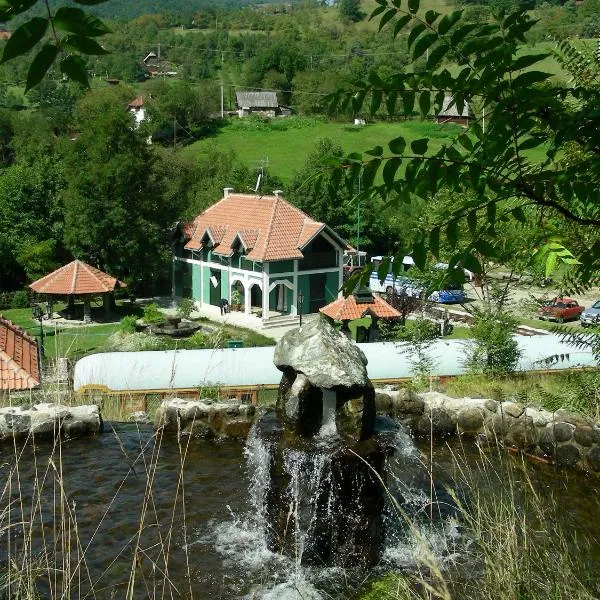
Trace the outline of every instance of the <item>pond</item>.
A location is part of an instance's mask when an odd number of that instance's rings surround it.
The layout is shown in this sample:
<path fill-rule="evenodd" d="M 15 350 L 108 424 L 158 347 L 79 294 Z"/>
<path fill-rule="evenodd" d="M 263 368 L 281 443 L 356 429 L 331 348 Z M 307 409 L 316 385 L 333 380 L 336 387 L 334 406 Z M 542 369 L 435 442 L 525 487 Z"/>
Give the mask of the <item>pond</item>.
<path fill-rule="evenodd" d="M 385 548 L 379 565 L 365 574 L 332 566 L 303 567 L 298 556 L 283 557 L 267 550 L 260 504 L 267 478 L 259 440 L 251 434 L 247 443 L 195 441 L 179 445 L 175 439 L 154 437 L 152 427 L 107 423 L 106 433 L 98 438 L 60 444 L 2 448 L 0 524 L 2 568 L 5 572 L 9 556 L 24 580 L 27 572 L 42 597 L 93 598 L 122 598 L 133 588 L 131 597 L 204 598 L 357 598 L 364 582 L 390 570 L 411 571 L 421 566 L 422 536 L 441 565 L 461 577 L 479 567 L 473 539 L 465 533 L 456 503 L 472 506 L 476 497 L 496 498 L 509 481 L 515 502 L 525 502 L 528 490 L 551 511 L 558 525 L 578 539 L 569 541 L 572 551 L 592 570 L 599 570 L 600 483 L 577 473 L 557 472 L 551 466 L 525 462 L 494 447 L 480 452 L 472 442 L 416 446 L 402 430 L 389 435 L 396 452 L 388 458 L 387 481 L 390 492 L 399 500 L 402 516 L 388 506 Z"/>

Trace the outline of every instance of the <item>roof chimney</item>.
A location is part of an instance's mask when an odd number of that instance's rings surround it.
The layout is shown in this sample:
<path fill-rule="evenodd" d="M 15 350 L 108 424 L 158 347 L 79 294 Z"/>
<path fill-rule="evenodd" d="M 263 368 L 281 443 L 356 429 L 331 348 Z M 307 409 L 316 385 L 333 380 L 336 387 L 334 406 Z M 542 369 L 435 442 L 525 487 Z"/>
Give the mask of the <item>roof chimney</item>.
<path fill-rule="evenodd" d="M 278 189 L 273 191 L 274 196 L 275 196 L 278 198 L 283 198 L 283 191 Z"/>
<path fill-rule="evenodd" d="M 223 190 L 224 198 L 227 198 L 233 191 L 234 193 L 234 188 L 228 187 L 224 187 Z"/>

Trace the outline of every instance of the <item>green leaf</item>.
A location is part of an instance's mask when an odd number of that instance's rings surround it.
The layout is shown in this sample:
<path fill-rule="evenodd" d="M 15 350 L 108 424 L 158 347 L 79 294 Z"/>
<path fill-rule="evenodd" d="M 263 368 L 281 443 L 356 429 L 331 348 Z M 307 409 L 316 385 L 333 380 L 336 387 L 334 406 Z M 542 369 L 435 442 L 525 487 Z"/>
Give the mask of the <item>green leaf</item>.
<path fill-rule="evenodd" d="M 557 261 L 557 254 L 554 252 L 549 252 L 546 259 L 545 268 L 545 276 L 550 277 L 554 271 L 556 267 Z"/>
<path fill-rule="evenodd" d="M 103 3 L 107 1 L 108 0 L 74 0 L 76 3 L 84 5 L 95 5 Z"/>
<path fill-rule="evenodd" d="M 511 212 L 514 218 L 518 221 L 522 223 L 526 223 L 527 221 L 523 209 L 520 207 L 515 207 Z"/>
<path fill-rule="evenodd" d="M 483 239 L 478 239 L 474 245 L 475 249 L 481 254 L 486 257 L 495 257 L 497 254 L 496 249 L 487 241 Z"/>
<path fill-rule="evenodd" d="M 39 83 L 55 60 L 58 53 L 58 49 L 56 45 L 52 44 L 45 44 L 35 57 L 32 62 L 28 71 L 26 86 L 26 92 Z"/>
<path fill-rule="evenodd" d="M 373 89 L 371 95 L 371 101 L 369 111 L 371 115 L 374 115 L 380 107 L 383 95 L 382 91 L 378 89 Z"/>
<path fill-rule="evenodd" d="M 475 255 L 469 252 L 467 252 L 462 255 L 460 260 L 462 267 L 467 269 L 475 273 L 482 273 L 483 270 L 481 264 Z"/>
<path fill-rule="evenodd" d="M 89 87 L 87 68 L 85 61 L 79 56 L 75 55 L 71 55 L 63 59 L 60 64 L 61 72 L 70 79 L 79 83 L 86 87 Z"/>
<path fill-rule="evenodd" d="M 427 71 L 434 71 L 442 60 L 446 55 L 449 49 L 447 45 L 443 44 L 440 44 L 431 51 L 427 60 L 426 67 Z"/>
<path fill-rule="evenodd" d="M 409 115 L 413 113 L 415 98 L 415 93 L 411 91 L 407 91 L 402 93 L 403 103 L 403 108 L 405 115 Z"/>
<path fill-rule="evenodd" d="M 413 244 L 411 255 L 417 268 L 422 269 L 425 267 L 426 259 L 426 249 L 422 238 Z"/>
<path fill-rule="evenodd" d="M 410 12 L 414 14 L 418 12 L 420 3 L 419 0 L 408 0 L 408 7 Z"/>
<path fill-rule="evenodd" d="M 418 37 L 426 28 L 425 24 L 421 23 L 416 23 L 412 28 L 409 35 L 408 40 L 408 48 L 410 49 L 412 45 Z"/>
<path fill-rule="evenodd" d="M 438 33 L 441 35 L 445 35 L 460 19 L 462 15 L 463 10 L 457 10 L 444 16 L 440 22 L 438 26 Z"/>
<path fill-rule="evenodd" d="M 458 141 L 463 148 L 469 152 L 473 152 L 473 144 L 469 136 L 465 133 L 466 134 L 463 134 L 458 137 Z"/>
<path fill-rule="evenodd" d="M 62 41 L 63 45 L 68 48 L 75 50 L 87 55 L 101 55 L 109 53 L 92 38 L 76 35 L 68 35 Z"/>
<path fill-rule="evenodd" d="M 412 20 L 412 16 L 410 15 L 404 15 L 395 22 L 393 34 L 395 38 L 406 25 Z"/>
<path fill-rule="evenodd" d="M 97 37 L 105 34 L 111 31 L 100 19 L 86 13 L 81 9 L 73 7 L 61 7 L 56 13 L 53 19 L 54 26 L 59 29 L 69 32 L 84 36 Z"/>
<path fill-rule="evenodd" d="M 436 227 L 429 233 L 429 248 L 432 253 L 436 258 L 439 256 L 440 234 L 440 227 Z"/>
<path fill-rule="evenodd" d="M 469 231 L 471 235 L 474 235 L 476 231 L 477 225 L 477 214 L 475 210 L 473 210 L 467 214 L 467 218 L 466 218 Z"/>
<path fill-rule="evenodd" d="M 376 146 L 370 150 L 364 152 L 366 153 L 366 154 L 377 157 L 381 157 L 383 154 L 383 148 L 380 146 Z"/>
<path fill-rule="evenodd" d="M 550 74 L 538 71 L 530 71 L 520 75 L 513 80 L 512 85 L 513 88 L 527 88 L 536 83 L 538 83 L 546 80 L 553 76 Z"/>
<path fill-rule="evenodd" d="M 391 157 L 386 163 L 383 169 L 383 179 L 386 186 L 389 190 L 392 188 L 395 180 L 396 174 L 402 163 L 402 158 L 398 157 Z"/>
<path fill-rule="evenodd" d="M 428 10 L 425 15 L 425 20 L 428 25 L 430 25 L 435 22 L 435 21 L 440 15 L 440 13 L 434 10 Z"/>
<path fill-rule="evenodd" d="M 381 158 L 374 158 L 366 164 L 363 169 L 363 175 L 362 179 L 365 190 L 368 190 L 373 184 L 377 172 L 381 163 Z"/>
<path fill-rule="evenodd" d="M 422 116 L 425 117 L 428 115 L 430 108 L 430 92 L 421 92 L 419 99 L 419 106 Z"/>
<path fill-rule="evenodd" d="M 406 140 L 400 136 L 390 141 L 388 145 L 391 152 L 395 154 L 399 154 L 399 155 L 403 154 L 406 147 Z"/>
<path fill-rule="evenodd" d="M 437 40 L 437 35 L 434 33 L 428 33 L 420 38 L 415 45 L 412 56 L 413 61 L 417 59 L 424 54 L 429 47 Z"/>
<path fill-rule="evenodd" d="M 379 31 L 381 31 L 386 24 L 398 13 L 395 9 L 389 9 L 382 17 L 379 23 Z"/>
<path fill-rule="evenodd" d="M 452 247 L 456 246 L 458 239 L 458 224 L 456 220 L 454 220 L 449 222 L 446 228 L 446 236 L 449 243 Z"/>
<path fill-rule="evenodd" d="M 34 47 L 44 36 L 48 26 L 48 20 L 40 17 L 34 17 L 16 29 L 6 43 L 0 64 L 26 53 Z"/>
<path fill-rule="evenodd" d="M 387 6 L 385 5 L 380 5 L 373 10 L 369 17 L 369 20 L 371 20 L 386 10 Z"/>
<path fill-rule="evenodd" d="M 543 60 L 551 55 L 548 52 L 543 54 L 527 54 L 516 59 L 511 67 L 513 71 L 521 70 Z"/>
<path fill-rule="evenodd" d="M 424 155 L 427 151 L 429 139 L 425 138 L 420 139 L 414 140 L 411 144 L 411 148 L 414 153 L 418 155 Z"/>
<path fill-rule="evenodd" d="M 494 224 L 496 219 L 496 202 L 492 202 L 487 205 L 487 216 L 489 224 Z"/>

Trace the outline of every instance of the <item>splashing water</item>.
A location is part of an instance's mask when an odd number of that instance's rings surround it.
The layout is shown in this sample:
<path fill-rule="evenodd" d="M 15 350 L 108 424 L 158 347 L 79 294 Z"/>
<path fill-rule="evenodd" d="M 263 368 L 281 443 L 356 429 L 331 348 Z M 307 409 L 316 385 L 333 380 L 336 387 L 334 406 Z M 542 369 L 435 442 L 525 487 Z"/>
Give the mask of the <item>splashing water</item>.
<path fill-rule="evenodd" d="M 336 407 L 337 401 L 335 392 L 328 389 L 322 389 L 323 408 L 322 419 L 322 424 L 317 436 L 320 438 L 329 438 L 338 436 L 338 433 L 336 423 Z"/>

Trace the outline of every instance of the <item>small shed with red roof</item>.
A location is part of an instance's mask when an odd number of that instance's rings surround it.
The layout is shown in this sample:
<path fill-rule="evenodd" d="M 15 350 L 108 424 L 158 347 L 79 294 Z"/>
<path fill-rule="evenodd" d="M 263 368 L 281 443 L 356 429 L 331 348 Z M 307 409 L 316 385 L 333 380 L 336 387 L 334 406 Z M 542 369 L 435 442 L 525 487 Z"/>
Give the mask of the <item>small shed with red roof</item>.
<path fill-rule="evenodd" d="M 338 296 L 343 280 L 343 254 L 348 245 L 338 234 L 325 224 L 315 220 L 284 199 L 281 191 L 277 190 L 271 195 L 236 193 L 230 188 L 225 188 L 223 198 L 195 218 L 192 222 L 179 224 L 174 233 L 174 296 L 194 298 L 199 305 L 208 304 L 217 306 L 225 300 L 231 304 L 236 304 L 247 313 L 258 312 L 264 321 L 275 315 L 295 315 L 315 312 Z"/>
<path fill-rule="evenodd" d="M 40 370 L 37 340 L 27 334 L 19 327 L 0 315 L 0 392 L 10 392 L 28 390 L 38 387 L 40 383 Z"/>
<path fill-rule="evenodd" d="M 376 330 L 378 319 L 398 319 L 402 316 L 400 312 L 383 299 L 373 294 L 369 288 L 362 288 L 345 298 L 340 298 L 320 309 L 320 312 L 331 320 L 341 322 L 343 331 L 349 332 L 349 323 L 354 320 L 369 316 L 372 318 L 371 329 Z"/>
<path fill-rule="evenodd" d="M 110 311 L 110 298 L 115 289 L 126 287 L 125 283 L 82 261 L 76 259 L 34 282 L 28 286 L 37 293 L 52 296 L 68 296 L 69 310 L 72 316 L 74 301 L 76 297 L 82 297 L 84 304 L 84 321 L 88 322 L 91 320 L 90 301 L 91 296 L 103 295 L 105 312 Z"/>

